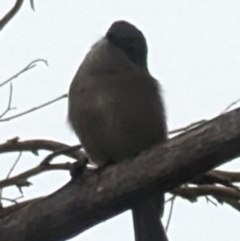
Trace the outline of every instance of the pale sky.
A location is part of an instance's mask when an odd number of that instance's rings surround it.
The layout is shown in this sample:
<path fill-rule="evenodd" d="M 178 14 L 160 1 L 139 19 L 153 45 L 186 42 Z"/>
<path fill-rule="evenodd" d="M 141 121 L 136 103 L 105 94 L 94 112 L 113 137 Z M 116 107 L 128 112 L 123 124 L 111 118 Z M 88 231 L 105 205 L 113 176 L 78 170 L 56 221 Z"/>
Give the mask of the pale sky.
<path fill-rule="evenodd" d="M 135 24 L 146 36 L 149 48 L 148 62 L 150 71 L 154 77 L 158 79 L 163 87 L 168 119 L 169 129 L 174 129 L 202 119 L 209 119 L 219 114 L 232 102 L 240 98 L 240 0 L 154 0 L 150 1 L 142 0 L 91 0 L 85 1 L 43 0 L 39 1 L 35 0 L 35 13 L 31 10 L 29 1 L 25 1 L 23 7 L 11 22 L 0 33 L 0 83 L 7 79 L 23 68 L 34 59 L 42 58 L 48 60 L 48 67 L 41 63 L 36 67 L 13 81 L 13 104 L 18 110 L 10 112 L 9 116 L 23 111 L 43 103 L 68 92 L 69 85 L 80 63 L 92 44 L 102 37 L 112 22 L 123 19 Z M 169 241 L 210 241 L 214 240 L 223 241 L 240 241 L 240 213 L 225 205 L 215 206 L 206 202 L 206 198 L 201 198 L 195 204 L 177 197 L 174 207 L 173 214 L 168 233 Z M 0 143 L 19 135 L 22 140 L 33 139 L 46 139 L 60 141 L 70 145 L 79 143 L 76 137 L 70 129 L 66 120 L 68 100 L 64 99 L 39 111 L 8 122 L 0 122 Z M 131 213 L 128 211 L 121 215 L 98 225 L 74 238 L 70 241 L 130 241 L 134 241 Z M 65 184 L 70 178 L 68 172 L 52 172 L 39 175 L 29 180 L 34 184 L 28 188 L 24 188 L 24 200 L 42 195 L 50 194 Z M 42 151 L 38 158 L 29 153 L 24 153 L 12 176 L 37 165 L 48 153 Z M 0 179 L 5 178 L 18 154 L 10 154 L 0 155 Z M 4 111 L 7 105 L 9 90 L 9 84 L 0 89 L 0 114 Z M 0 19 L 16 1 L 5 0 L 0 2 Z M 3 197 L 14 198 L 20 195 L 15 187 L 4 189 Z M 239 158 L 221 168 L 236 171 L 240 169 Z M 169 206 L 166 204 L 164 220 L 165 225 L 169 212 Z M 68 161 L 67 157 L 60 157 L 57 161 Z"/>

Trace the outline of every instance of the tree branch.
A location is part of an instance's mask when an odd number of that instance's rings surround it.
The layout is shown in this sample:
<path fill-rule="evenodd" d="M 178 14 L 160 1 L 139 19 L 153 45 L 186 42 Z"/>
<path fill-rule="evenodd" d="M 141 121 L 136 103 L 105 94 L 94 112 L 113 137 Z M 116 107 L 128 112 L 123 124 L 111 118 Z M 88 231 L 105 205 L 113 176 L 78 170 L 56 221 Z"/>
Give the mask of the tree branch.
<path fill-rule="evenodd" d="M 25 0 L 16 0 L 15 4 L 11 10 L 0 20 L 0 31 L 5 27 L 16 14 L 20 9 L 24 1 Z"/>
<path fill-rule="evenodd" d="M 81 179 L 75 179 L 53 194 L 39 201 L 33 203 L 0 220 L 0 240 L 23 241 L 29 240 L 34 241 L 52 241 L 68 239 L 102 221 L 130 208 L 141 198 L 155 191 L 165 192 L 182 185 L 218 166 L 240 155 L 240 108 L 216 118 L 198 127 L 176 137 L 162 145 L 158 145 L 149 150 L 145 151 L 136 158 L 109 166 L 101 172 L 101 177 L 98 172 Z"/>
<path fill-rule="evenodd" d="M 21 141 L 20 142 L 18 137 L 16 137 L 12 139 L 6 142 L 7 143 L 0 144 L 0 154 L 3 153 L 15 152 L 24 151 L 29 151 L 33 153 L 34 155 L 38 155 L 38 151 L 41 150 L 51 151 L 55 152 L 56 151 L 63 150 L 71 148 L 71 146 L 58 142 L 38 139 L 38 140 Z M 74 150 L 76 151 L 69 152 L 65 152 L 64 155 L 78 160 L 83 154 L 84 153 L 78 150 Z"/>
<path fill-rule="evenodd" d="M 231 200 L 240 201 L 240 192 L 235 189 L 231 188 L 214 186 L 215 185 L 201 185 L 203 186 L 193 187 L 184 187 L 173 189 L 171 192 L 172 194 L 180 196 L 183 198 L 191 200 L 193 200 L 197 199 L 197 197 L 205 196 L 209 195 L 212 196 L 218 200 L 226 200 L 224 199 Z"/>
<path fill-rule="evenodd" d="M 10 111 L 16 108 L 12 108 L 11 103 L 12 105 L 12 96 L 13 88 L 12 83 L 10 83 L 10 87 L 9 98 L 7 107 L 5 111 L 1 114 L 0 115 L 0 120 Z"/>
<path fill-rule="evenodd" d="M 62 95 L 52 100 L 40 105 L 36 107 L 34 107 L 28 110 L 18 114 L 11 116 L 6 118 L 0 119 L 0 122 L 4 122 L 9 121 L 11 120 L 25 115 L 40 109 L 52 104 L 62 99 L 67 98 L 67 94 L 63 94 L 65 95 Z"/>
<path fill-rule="evenodd" d="M 42 59 L 37 59 L 35 60 L 34 60 L 31 62 L 25 67 L 17 73 L 11 77 L 0 84 L 0 88 L 1 87 L 10 82 L 14 79 L 18 77 L 20 75 L 26 72 L 35 67 L 36 67 L 36 63 L 39 62 L 44 62 L 46 66 L 47 65 L 48 67 L 48 62 L 46 60 Z"/>
<path fill-rule="evenodd" d="M 27 186 L 31 185 L 30 184 L 27 180 L 28 178 L 39 174 L 46 171 L 57 170 L 69 170 L 71 165 L 71 163 L 58 163 L 60 164 L 55 164 L 39 165 L 22 173 L 11 178 L 5 179 L 0 181 L 0 188 L 8 187 L 9 186 L 16 185 L 20 187 Z"/>

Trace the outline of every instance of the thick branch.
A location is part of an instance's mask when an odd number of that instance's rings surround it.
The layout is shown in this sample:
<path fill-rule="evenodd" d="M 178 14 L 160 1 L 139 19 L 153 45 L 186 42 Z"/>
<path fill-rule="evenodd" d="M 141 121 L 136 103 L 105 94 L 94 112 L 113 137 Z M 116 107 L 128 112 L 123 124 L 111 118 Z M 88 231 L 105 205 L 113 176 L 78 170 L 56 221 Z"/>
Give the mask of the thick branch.
<path fill-rule="evenodd" d="M 219 117 L 172 139 L 163 145 L 156 146 L 130 161 L 127 161 L 108 167 L 101 172 L 101 176 L 94 174 L 82 179 L 72 181 L 55 193 L 44 199 L 33 203 L 0 220 L 0 240 L 10 241 L 24 241 L 28 240 L 37 241 L 52 241 L 63 240 L 72 237 L 96 224 L 121 212 L 129 208 L 141 198 L 154 191 L 168 191 L 183 184 L 216 167 L 240 155 L 240 108 Z"/>
<path fill-rule="evenodd" d="M 0 30 L 2 30 L 7 24 L 15 15 L 19 10 L 21 7 L 23 3 L 23 0 L 16 0 L 16 2 L 12 9 L 0 20 Z"/>

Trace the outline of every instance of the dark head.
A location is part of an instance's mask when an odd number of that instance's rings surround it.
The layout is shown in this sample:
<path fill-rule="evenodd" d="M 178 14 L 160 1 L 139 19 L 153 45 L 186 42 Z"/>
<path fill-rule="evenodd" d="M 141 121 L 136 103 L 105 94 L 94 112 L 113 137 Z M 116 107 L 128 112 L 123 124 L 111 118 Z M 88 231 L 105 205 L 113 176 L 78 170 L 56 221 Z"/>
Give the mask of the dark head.
<path fill-rule="evenodd" d="M 133 25 L 125 21 L 115 21 L 111 26 L 107 32 L 106 36 L 109 41 L 116 46 L 124 51 L 132 62 L 142 67 L 147 68 L 147 45 L 146 40 L 144 36 L 141 31 L 140 31 Z"/>

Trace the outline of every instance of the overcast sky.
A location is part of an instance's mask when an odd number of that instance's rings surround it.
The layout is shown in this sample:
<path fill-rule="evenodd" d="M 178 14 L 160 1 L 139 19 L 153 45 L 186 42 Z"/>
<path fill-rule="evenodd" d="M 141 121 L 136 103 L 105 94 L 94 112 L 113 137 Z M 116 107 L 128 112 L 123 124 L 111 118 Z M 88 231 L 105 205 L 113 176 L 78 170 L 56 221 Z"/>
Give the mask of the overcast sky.
<path fill-rule="evenodd" d="M 80 63 L 92 44 L 102 37 L 113 21 L 124 19 L 136 25 L 146 36 L 149 48 L 148 62 L 150 71 L 154 77 L 158 79 L 163 87 L 168 117 L 168 123 L 169 129 L 174 129 L 202 119 L 209 119 L 219 114 L 232 102 L 240 98 L 240 0 L 234 0 L 129 0 L 91 0 L 83 1 L 73 0 L 69 1 L 59 0 L 35 0 L 35 13 L 31 10 L 29 1 L 24 1 L 23 7 L 12 21 L 0 33 L 0 83 L 7 79 L 20 70 L 33 60 L 40 58 L 45 59 L 50 63 L 48 67 L 41 63 L 36 67 L 13 81 L 13 104 L 18 110 L 10 112 L 9 116 L 23 111 L 43 103 L 68 92 L 69 85 Z M 223 241 L 240 241 L 240 214 L 226 205 L 215 206 L 207 202 L 204 197 L 194 204 L 179 198 L 175 202 L 173 214 L 168 234 L 170 241 L 210 241 L 214 240 Z M 66 120 L 68 100 L 64 99 L 39 111 L 8 122 L 0 123 L 0 143 L 19 135 L 22 140 L 40 138 L 60 141 L 71 145 L 79 142 L 69 127 Z M 134 238 L 130 211 L 116 217 L 101 224 L 70 240 L 75 241 L 123 241 L 133 241 Z M 51 172 L 29 179 L 34 184 L 29 188 L 24 188 L 25 199 L 48 194 L 59 188 L 70 179 L 69 174 L 64 172 Z M 39 159 L 28 153 L 24 153 L 13 174 L 13 176 L 24 170 L 36 166 L 47 153 L 42 151 Z M 0 155 L 0 179 L 4 178 L 18 155 L 16 154 Z M 9 92 L 9 84 L 0 89 L 0 114 L 4 111 L 7 104 Z M 16 1 L 5 0 L 0 2 L 0 19 Z M 13 187 L 4 190 L 4 197 L 14 198 L 20 195 L 17 189 Z M 238 159 L 221 168 L 229 170 L 240 170 L 240 164 Z M 169 211 L 168 205 L 166 205 L 164 223 L 166 223 Z M 57 161 L 66 161 L 66 157 L 61 157 Z"/>

